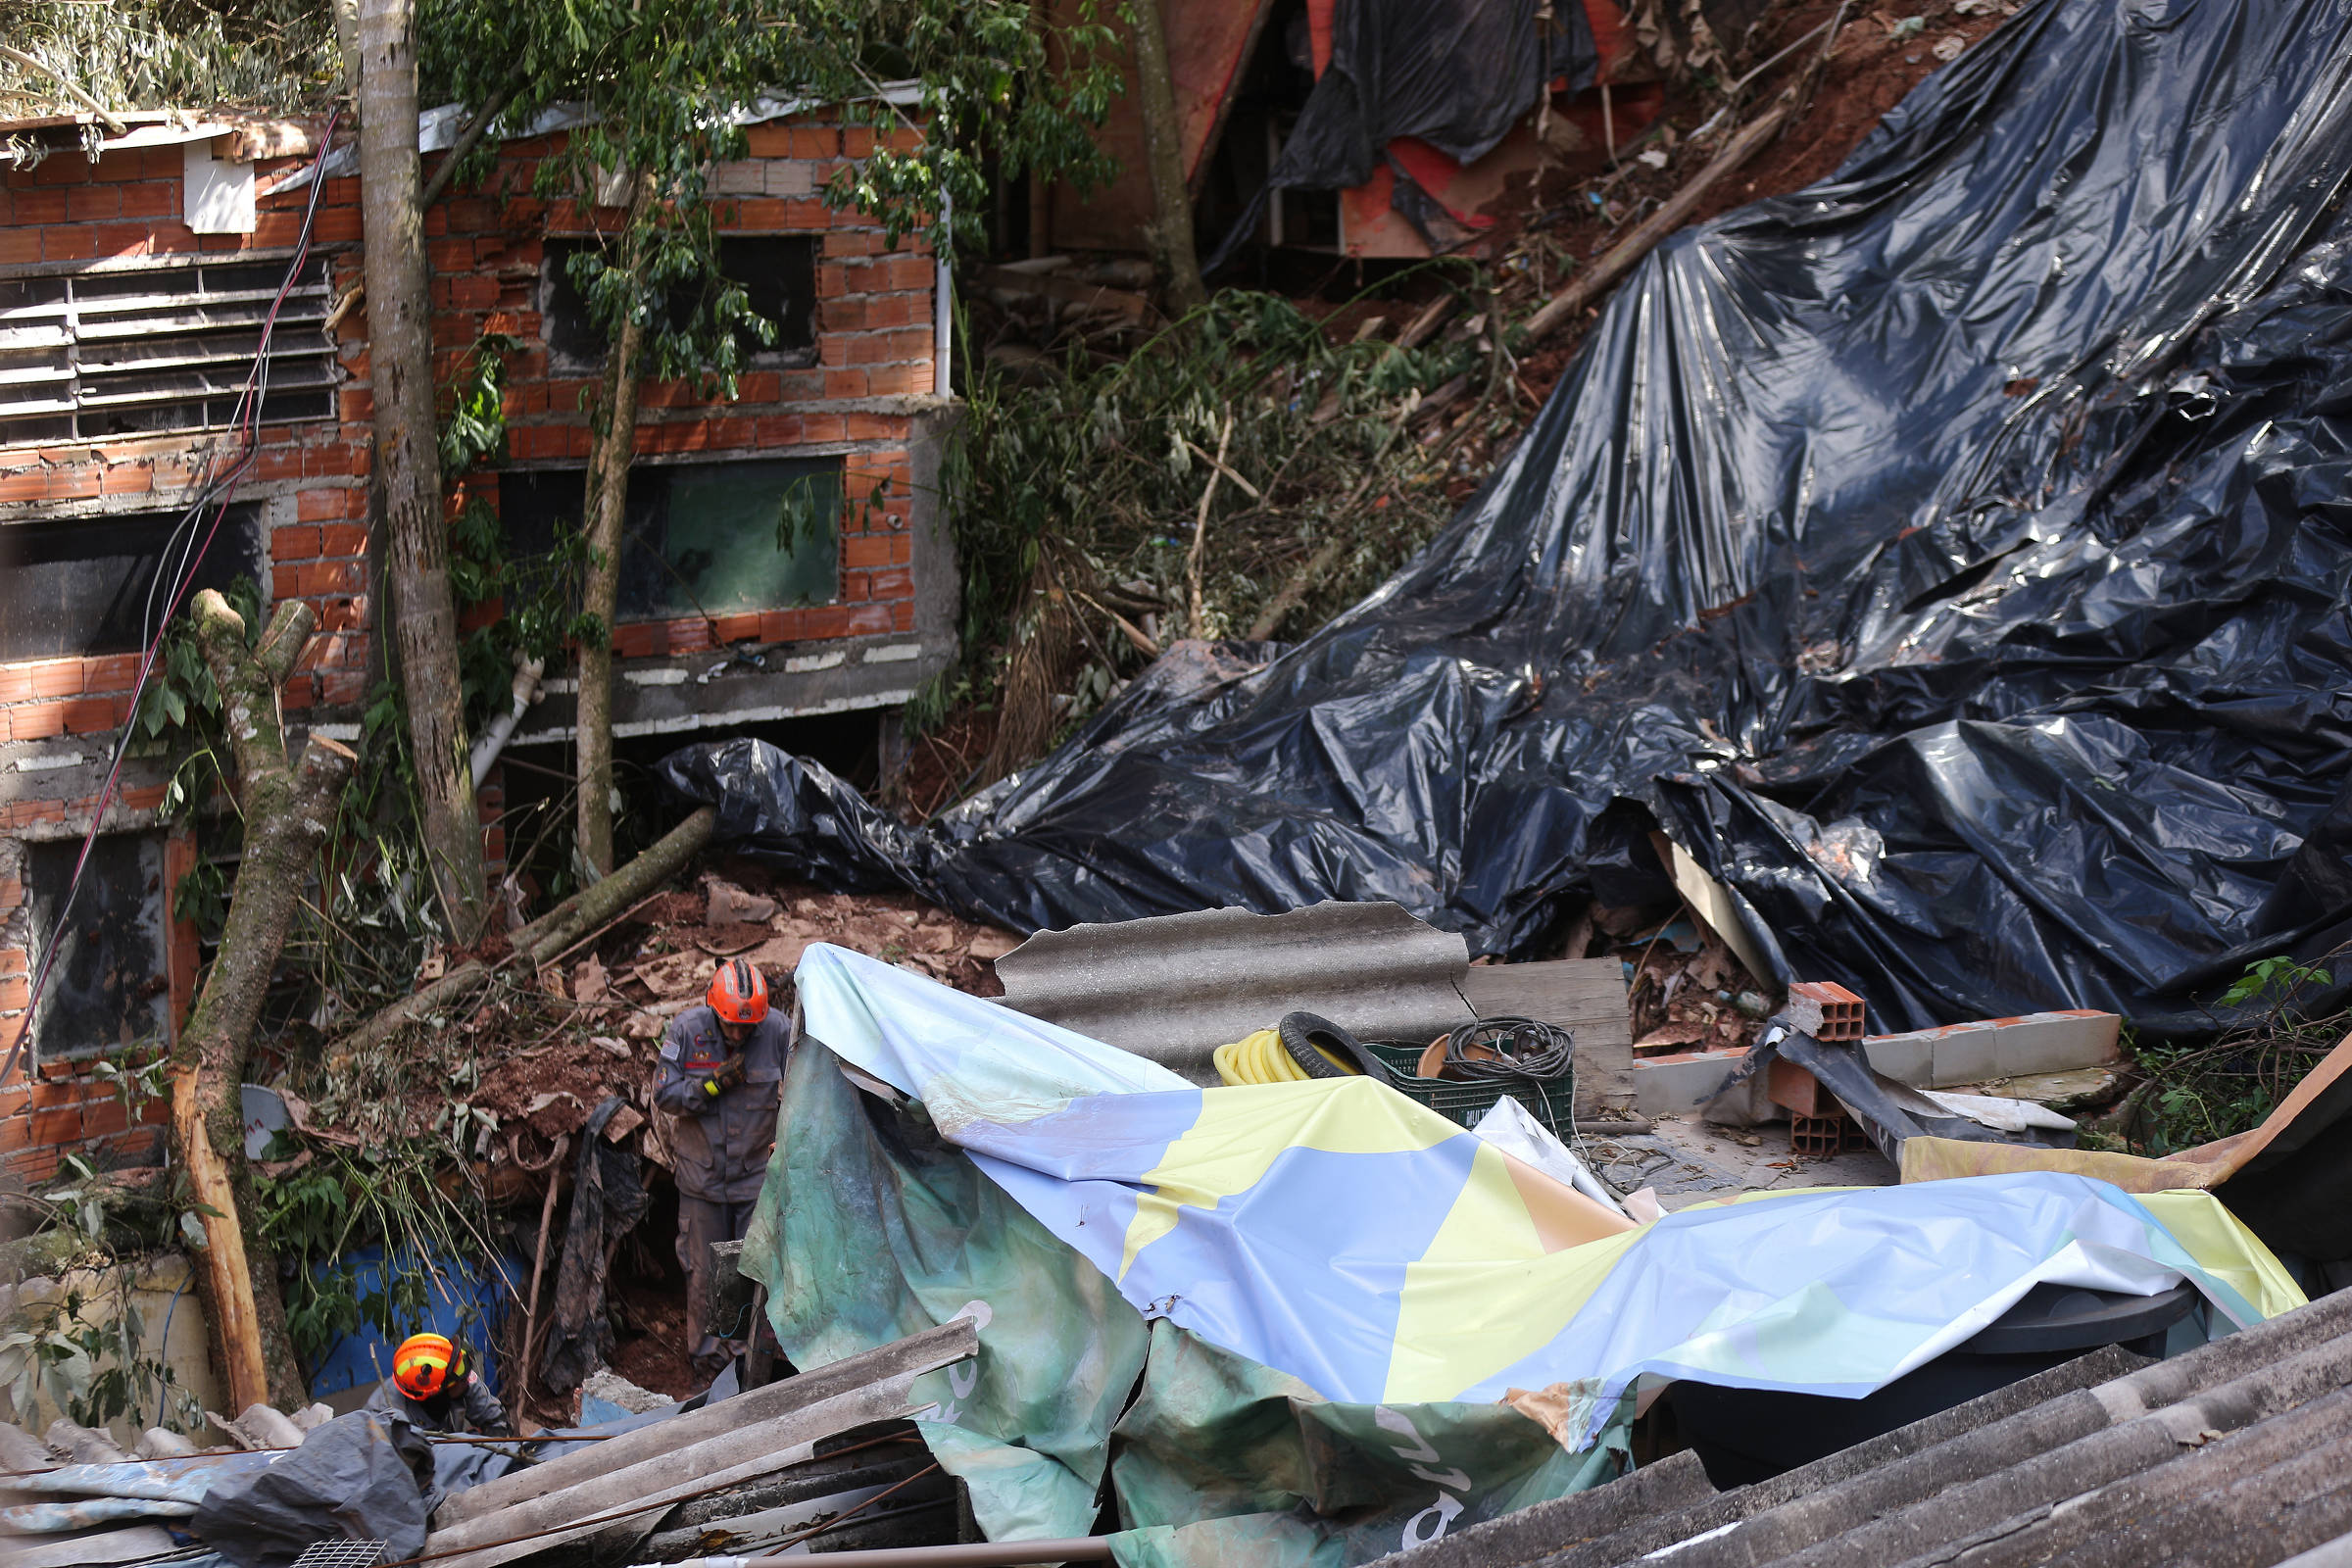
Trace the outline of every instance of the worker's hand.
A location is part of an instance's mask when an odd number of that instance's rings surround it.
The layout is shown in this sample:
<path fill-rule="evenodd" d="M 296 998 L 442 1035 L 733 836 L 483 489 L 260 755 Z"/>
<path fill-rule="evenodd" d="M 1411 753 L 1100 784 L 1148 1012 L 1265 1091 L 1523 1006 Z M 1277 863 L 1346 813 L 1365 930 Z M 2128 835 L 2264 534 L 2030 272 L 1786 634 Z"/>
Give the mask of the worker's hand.
<path fill-rule="evenodd" d="M 745 1070 L 745 1060 L 740 1054 L 730 1054 L 706 1076 L 703 1087 L 706 1095 L 714 1098 L 727 1088 L 741 1081 Z"/>

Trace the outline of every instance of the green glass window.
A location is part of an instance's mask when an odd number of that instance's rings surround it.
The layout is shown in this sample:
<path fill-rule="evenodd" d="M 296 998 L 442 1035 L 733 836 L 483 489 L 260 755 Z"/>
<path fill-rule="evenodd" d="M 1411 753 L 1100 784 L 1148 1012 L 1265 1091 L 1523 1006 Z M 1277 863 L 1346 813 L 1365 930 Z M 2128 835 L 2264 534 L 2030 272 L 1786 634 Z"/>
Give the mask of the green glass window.
<path fill-rule="evenodd" d="M 617 611 L 620 622 L 668 619 L 829 603 L 838 595 L 839 517 L 844 502 L 843 466 L 839 457 L 635 466 L 630 477 Z M 553 545 L 557 523 L 576 527 L 582 505 L 583 474 L 576 470 L 509 471 L 501 476 L 500 508 L 511 544 L 519 557 L 544 552 Z"/>

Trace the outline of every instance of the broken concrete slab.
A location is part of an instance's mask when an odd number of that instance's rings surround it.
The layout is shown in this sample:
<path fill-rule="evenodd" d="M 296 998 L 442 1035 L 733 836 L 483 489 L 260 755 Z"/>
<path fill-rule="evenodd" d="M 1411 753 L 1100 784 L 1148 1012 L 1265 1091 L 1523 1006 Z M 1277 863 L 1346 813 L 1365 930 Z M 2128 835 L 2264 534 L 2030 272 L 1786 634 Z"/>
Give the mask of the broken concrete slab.
<path fill-rule="evenodd" d="M 2057 1072 L 2037 1073 L 1946 1087 L 1958 1093 L 2002 1097 L 2033 1102 L 2054 1111 L 2073 1114 L 2108 1104 L 2120 1094 L 2124 1086 L 2123 1074 L 2115 1067 L 2089 1067 Z"/>

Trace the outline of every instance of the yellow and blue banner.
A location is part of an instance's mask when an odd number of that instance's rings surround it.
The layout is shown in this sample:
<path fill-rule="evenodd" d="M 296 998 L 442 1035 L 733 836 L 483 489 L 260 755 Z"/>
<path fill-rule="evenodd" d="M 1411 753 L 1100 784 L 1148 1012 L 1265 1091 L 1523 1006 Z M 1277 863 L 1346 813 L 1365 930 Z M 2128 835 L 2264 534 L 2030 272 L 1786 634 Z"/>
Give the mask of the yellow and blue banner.
<path fill-rule="evenodd" d="M 1143 1058 L 849 952 L 821 944 L 808 949 L 797 975 L 807 1036 L 921 1103 L 941 1134 L 1053 1234 L 1087 1257 L 1137 1309 L 1302 1382 L 1330 1400 L 1366 1404 L 1498 1400 L 1511 1389 L 1552 1390 L 1574 1413 L 1562 1435 L 1582 1448 L 1603 1429 L 1624 1391 L 1642 1375 L 1858 1397 L 1959 1345 L 2043 1282 L 2151 1295 L 2186 1278 L 2212 1302 L 2217 1332 L 2302 1304 L 2301 1293 L 2264 1247 L 2206 1193 L 2134 1196 L 2078 1174 L 2032 1172 L 1881 1189 L 1797 1191 L 1698 1206 L 1639 1227 L 1385 1086 L 1362 1078 L 1200 1089 Z"/>

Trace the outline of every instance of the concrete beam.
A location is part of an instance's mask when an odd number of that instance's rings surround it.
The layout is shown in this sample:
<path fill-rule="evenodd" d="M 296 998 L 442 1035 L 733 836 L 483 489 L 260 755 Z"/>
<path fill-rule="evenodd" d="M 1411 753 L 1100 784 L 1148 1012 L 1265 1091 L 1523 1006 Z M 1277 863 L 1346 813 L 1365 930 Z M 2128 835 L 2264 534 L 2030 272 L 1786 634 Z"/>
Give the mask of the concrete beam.
<path fill-rule="evenodd" d="M 2101 1066 L 2120 1060 L 2120 1017 L 2112 1013 L 2076 1009 L 1961 1023 L 1926 1030 L 1865 1038 L 1861 1046 L 1874 1070 L 1915 1087 L 1930 1088 L 1984 1083 L 1995 1079 Z"/>

